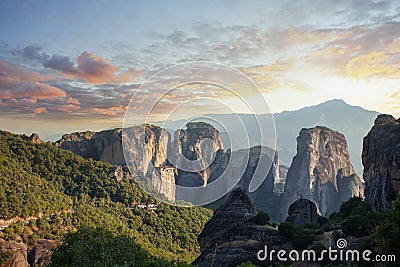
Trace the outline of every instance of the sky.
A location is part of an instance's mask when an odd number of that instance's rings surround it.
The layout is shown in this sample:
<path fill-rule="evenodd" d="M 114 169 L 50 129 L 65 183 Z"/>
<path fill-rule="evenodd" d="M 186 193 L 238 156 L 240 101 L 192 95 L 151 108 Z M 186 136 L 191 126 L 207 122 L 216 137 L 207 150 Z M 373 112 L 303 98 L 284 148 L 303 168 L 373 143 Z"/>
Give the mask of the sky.
<path fill-rule="evenodd" d="M 146 82 L 166 68 L 187 62 L 208 61 L 229 66 L 244 74 L 256 84 L 269 106 L 266 110 L 275 113 L 317 104 L 332 99 L 342 99 L 350 104 L 400 117 L 400 1 L 285 1 L 102 1 L 0 1 L 0 129 L 21 133 L 38 132 L 45 140 L 66 132 L 89 130 L 99 130 L 121 126 L 129 102 L 141 117 L 140 106 L 153 105 L 154 98 L 162 99 L 159 110 L 168 113 L 170 108 L 196 97 L 223 100 L 236 108 L 234 112 L 247 112 L 238 108 L 236 97 L 221 90 L 212 90 L 206 86 L 184 86 L 166 96 L 163 89 L 141 90 Z M 190 105 L 199 112 L 208 113 L 219 112 L 212 100 L 201 105 Z M 163 78 L 164 85 L 174 86 L 178 79 L 174 74 Z M 243 88 L 237 94 L 249 99 L 259 97 Z M 201 75 L 212 75 L 212 69 L 203 69 Z"/>

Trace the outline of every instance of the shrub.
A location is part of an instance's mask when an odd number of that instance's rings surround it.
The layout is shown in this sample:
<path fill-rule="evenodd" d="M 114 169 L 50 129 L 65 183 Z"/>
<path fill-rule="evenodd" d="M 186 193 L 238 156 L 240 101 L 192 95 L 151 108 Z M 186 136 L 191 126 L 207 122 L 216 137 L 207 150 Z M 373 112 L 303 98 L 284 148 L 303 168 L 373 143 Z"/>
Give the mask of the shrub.
<path fill-rule="evenodd" d="M 293 240 L 293 244 L 296 249 L 306 249 L 312 242 L 316 240 L 316 236 L 312 230 L 306 229 L 300 227 L 296 227 L 293 232 L 292 236 Z"/>
<path fill-rule="evenodd" d="M 337 230 L 336 230 L 332 232 L 332 236 L 335 241 L 336 241 L 341 238 L 343 237 L 342 232 Z"/>
<path fill-rule="evenodd" d="M 278 229 L 279 233 L 283 236 L 287 237 L 291 237 L 293 232 L 294 228 L 293 224 L 292 224 L 288 222 L 283 222 L 279 224 Z"/>
<path fill-rule="evenodd" d="M 270 218 L 270 216 L 266 213 L 262 211 L 261 211 L 254 217 L 253 217 L 252 221 L 258 225 L 264 225 L 269 224 Z"/>

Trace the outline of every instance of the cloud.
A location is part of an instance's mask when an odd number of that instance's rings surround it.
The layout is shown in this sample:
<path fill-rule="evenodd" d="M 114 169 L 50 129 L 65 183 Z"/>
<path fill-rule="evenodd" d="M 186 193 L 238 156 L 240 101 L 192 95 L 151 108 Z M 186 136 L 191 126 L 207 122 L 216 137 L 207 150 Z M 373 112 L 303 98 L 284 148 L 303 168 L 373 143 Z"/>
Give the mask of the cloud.
<path fill-rule="evenodd" d="M 382 51 L 377 52 L 373 52 L 368 54 L 362 54 L 355 57 L 350 60 L 346 66 L 346 71 L 348 75 L 359 78 L 367 77 L 380 74 L 389 75 L 393 74 L 397 72 L 397 68 L 390 65 L 384 63 L 389 56 Z"/>
<path fill-rule="evenodd" d="M 47 107 L 39 107 L 34 109 L 33 108 L 33 112 L 36 114 L 48 113 L 46 112 L 48 112 L 46 108 Z"/>
<path fill-rule="evenodd" d="M 78 74 L 78 70 L 74 67 L 74 63 L 69 60 L 71 59 L 67 56 L 64 56 L 56 54 L 54 54 L 48 59 L 47 57 L 43 64 L 44 67 L 53 69 L 61 72 L 62 73 L 69 75 L 76 75 Z"/>
<path fill-rule="evenodd" d="M 399 54 L 400 52 L 400 37 L 399 37 L 395 39 L 394 39 L 390 45 L 386 48 L 387 53 L 392 54 Z"/>
<path fill-rule="evenodd" d="M 23 58 L 39 61 L 45 68 L 52 69 L 67 78 L 78 79 L 83 79 L 88 82 L 98 84 L 131 82 L 143 73 L 137 69 L 130 68 L 121 72 L 119 67 L 115 66 L 102 57 L 87 51 L 82 52 L 76 59 L 76 65 L 69 56 L 61 55 L 57 54 L 49 55 L 43 52 L 41 54 L 41 48 L 38 46 L 28 46 L 20 50 L 16 50 L 12 52 L 21 54 Z"/>
<path fill-rule="evenodd" d="M 4 61 L 0 61 L 0 99 L 17 99 L 30 97 L 31 98 L 40 99 L 60 97 L 66 97 L 66 92 L 59 88 L 43 83 L 52 79 L 52 76 L 44 75 L 36 72 L 25 70 L 27 69 L 15 65 L 11 65 Z"/>

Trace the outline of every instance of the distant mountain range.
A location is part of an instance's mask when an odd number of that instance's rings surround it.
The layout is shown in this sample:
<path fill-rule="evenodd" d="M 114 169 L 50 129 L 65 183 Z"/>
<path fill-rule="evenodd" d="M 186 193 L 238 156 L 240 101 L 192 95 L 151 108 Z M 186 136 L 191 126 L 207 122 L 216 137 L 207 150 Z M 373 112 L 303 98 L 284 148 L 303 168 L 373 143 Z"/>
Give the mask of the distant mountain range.
<path fill-rule="evenodd" d="M 290 166 L 292 159 L 296 152 L 296 138 L 302 128 L 310 128 L 318 125 L 328 127 L 333 130 L 338 131 L 344 134 L 348 143 L 351 160 L 357 173 L 362 175 L 362 166 L 361 157 L 363 137 L 367 135 L 372 126 L 375 119 L 379 113 L 374 111 L 370 111 L 357 106 L 352 106 L 339 99 L 333 99 L 317 105 L 303 108 L 299 110 L 291 111 L 284 111 L 280 113 L 274 114 L 276 129 L 277 149 L 279 153 L 279 157 L 281 164 Z M 251 147 L 260 144 L 260 133 L 257 123 L 257 119 L 261 119 L 270 114 L 261 114 L 256 116 L 249 114 L 208 114 L 203 117 L 208 117 L 215 128 L 219 130 L 221 134 L 221 138 L 224 144 L 225 150 L 230 149 L 230 143 L 229 138 L 239 138 L 238 143 L 243 145 L 237 149 L 247 148 L 244 136 L 234 136 L 225 132 L 219 125 L 215 125 L 212 120 L 226 124 L 233 124 L 237 123 L 237 116 L 239 117 L 246 128 L 249 136 L 249 146 Z M 166 127 L 173 133 L 177 129 L 185 125 L 183 120 L 167 121 Z M 160 126 L 164 123 L 155 123 Z"/>

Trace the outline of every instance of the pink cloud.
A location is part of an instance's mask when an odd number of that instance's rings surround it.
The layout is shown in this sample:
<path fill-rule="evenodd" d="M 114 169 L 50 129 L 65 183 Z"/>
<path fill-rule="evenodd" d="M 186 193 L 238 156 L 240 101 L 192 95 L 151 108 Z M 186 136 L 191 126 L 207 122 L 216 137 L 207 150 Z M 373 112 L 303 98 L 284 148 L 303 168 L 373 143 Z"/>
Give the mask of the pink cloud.
<path fill-rule="evenodd" d="M 42 99 L 58 97 L 66 97 L 66 92 L 61 89 L 44 83 L 44 82 L 52 79 L 52 77 L 48 75 L 43 75 L 39 73 L 31 71 L 16 65 L 11 65 L 4 61 L 0 61 L 0 99 L 6 99 L 29 98 Z"/>
<path fill-rule="evenodd" d="M 48 112 L 46 108 L 47 107 L 39 107 L 34 109 L 33 108 L 33 112 L 36 114 L 48 113 L 46 112 Z"/>

